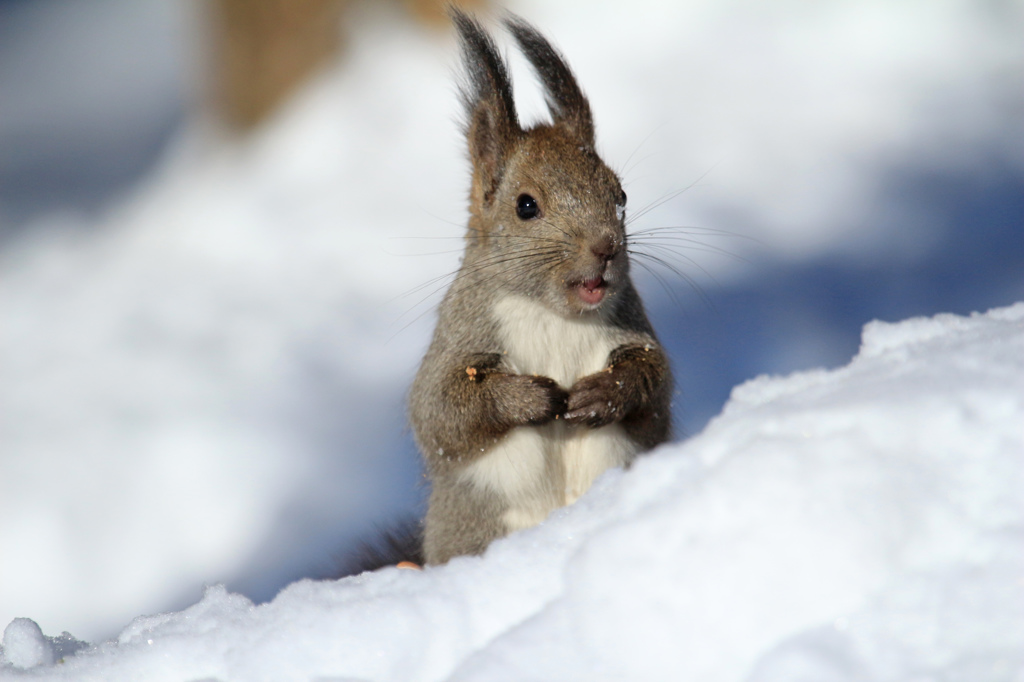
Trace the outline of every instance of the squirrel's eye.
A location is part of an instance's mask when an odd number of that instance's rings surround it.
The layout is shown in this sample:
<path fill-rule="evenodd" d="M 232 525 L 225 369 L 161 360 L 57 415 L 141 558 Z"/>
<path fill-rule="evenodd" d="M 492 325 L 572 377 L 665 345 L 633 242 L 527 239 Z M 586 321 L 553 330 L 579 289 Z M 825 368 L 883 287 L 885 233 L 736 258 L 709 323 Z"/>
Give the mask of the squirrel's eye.
<path fill-rule="evenodd" d="M 518 217 L 522 220 L 528 220 L 536 217 L 539 213 L 539 208 L 536 200 L 531 196 L 527 194 L 521 194 L 517 199 L 516 212 Z"/>
<path fill-rule="evenodd" d="M 625 206 L 627 201 L 627 196 L 624 190 L 620 190 L 620 195 L 617 203 L 620 206 Z"/>

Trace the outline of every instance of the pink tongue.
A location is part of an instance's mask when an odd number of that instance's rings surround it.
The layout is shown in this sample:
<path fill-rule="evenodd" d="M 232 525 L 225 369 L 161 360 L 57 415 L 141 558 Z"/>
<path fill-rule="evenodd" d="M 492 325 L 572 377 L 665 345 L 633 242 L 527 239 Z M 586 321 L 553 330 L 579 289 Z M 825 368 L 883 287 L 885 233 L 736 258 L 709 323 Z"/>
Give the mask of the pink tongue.
<path fill-rule="evenodd" d="M 599 303 L 603 298 L 605 293 L 603 285 L 603 279 L 599 277 L 586 280 L 577 288 L 579 297 L 586 303 L 591 304 Z"/>

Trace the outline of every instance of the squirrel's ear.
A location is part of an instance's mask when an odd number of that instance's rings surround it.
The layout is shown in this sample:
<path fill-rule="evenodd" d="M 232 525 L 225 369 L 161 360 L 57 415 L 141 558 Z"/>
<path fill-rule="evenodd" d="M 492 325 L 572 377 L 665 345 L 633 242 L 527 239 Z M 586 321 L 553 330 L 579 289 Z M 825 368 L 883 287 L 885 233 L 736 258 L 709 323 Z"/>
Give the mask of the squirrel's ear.
<path fill-rule="evenodd" d="M 448 11 L 459 34 L 466 79 L 461 86 L 461 96 L 466 114 L 466 131 L 470 155 L 473 166 L 474 194 L 485 204 L 489 203 L 503 175 L 513 144 L 522 134 L 515 108 L 508 71 L 491 38 L 476 21 L 452 6 Z"/>
<path fill-rule="evenodd" d="M 547 103 L 555 124 L 566 128 L 582 142 L 593 148 L 595 138 L 593 119 L 588 101 L 582 92 L 571 70 L 559 52 L 532 26 L 515 15 L 509 15 L 505 20 L 505 24 L 536 71 L 544 85 Z"/>

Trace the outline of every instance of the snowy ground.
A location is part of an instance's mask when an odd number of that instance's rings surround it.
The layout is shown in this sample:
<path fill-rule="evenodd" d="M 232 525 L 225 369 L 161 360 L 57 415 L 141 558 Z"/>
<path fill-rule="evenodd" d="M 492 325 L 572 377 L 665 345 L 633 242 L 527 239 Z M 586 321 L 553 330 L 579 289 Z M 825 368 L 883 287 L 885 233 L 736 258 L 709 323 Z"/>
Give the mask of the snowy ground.
<path fill-rule="evenodd" d="M 220 583 L 260 601 L 298 577 L 329 574 L 346 544 L 418 503 L 419 471 L 404 428 L 403 394 L 425 344 L 440 283 L 416 290 L 456 264 L 468 177 L 457 129 L 451 41 L 368 13 L 352 32 L 347 54 L 245 144 L 221 139 L 200 120 L 185 129 L 153 176 L 95 221 L 65 212 L 40 219 L 0 252 L 0 626 L 29 616 L 49 635 L 66 631 L 94 643 L 113 635 L 138 614 L 181 609 L 195 602 L 204 583 Z M 789 297 L 762 336 L 734 326 L 764 313 L 763 305 L 732 316 L 727 296 L 777 285 L 757 268 L 766 261 L 782 264 L 774 273 L 865 263 L 864 291 L 880 280 L 873 263 L 910 272 L 941 244 L 952 221 L 981 258 L 935 276 L 936 288 L 987 280 L 997 303 L 1024 299 L 1018 222 L 1004 220 L 1005 241 L 991 246 L 972 222 L 941 216 L 942 193 L 911 197 L 893 191 L 905 170 L 989 180 L 994 167 L 1013 179 L 1023 174 L 1021 5 L 962 2 L 836 2 L 811 11 L 785 1 L 758 8 L 727 2 L 601 4 L 522 1 L 512 6 L 557 39 L 592 99 L 602 153 L 625 177 L 633 209 L 699 180 L 698 184 L 633 227 L 701 225 L 741 235 L 711 243 L 749 256 L 753 265 L 690 251 L 723 288 L 681 257 L 674 262 L 699 280 L 726 319 L 713 335 L 698 330 L 700 300 L 666 271 L 678 307 L 642 272 L 640 285 L 682 380 L 677 415 L 693 435 L 722 402 L 693 403 L 709 367 L 733 366 L 733 384 L 763 371 L 841 364 L 853 351 Z M 779 523 L 778 538 L 724 533 L 718 550 L 724 563 L 671 560 L 650 575 L 652 587 L 677 568 L 704 588 L 679 595 L 686 608 L 650 609 L 662 635 L 710 642 L 716 627 L 732 630 L 749 663 L 787 636 L 797 637 L 764 665 L 784 666 L 790 648 L 883 666 L 914 658 L 914 641 L 871 653 L 900 610 L 959 613 L 1005 587 L 999 556 L 966 577 L 945 572 L 925 528 L 920 600 L 899 582 L 912 574 L 900 524 L 955 526 L 939 512 L 947 460 L 926 467 L 918 443 L 951 431 L 949 447 L 973 437 L 981 459 L 965 469 L 983 478 L 1010 465 L 991 430 L 969 422 L 1001 419 L 997 402 L 969 411 L 973 394 L 941 385 L 921 399 L 947 401 L 952 420 L 913 425 L 911 398 L 872 408 L 864 395 L 823 421 L 837 434 L 807 432 L 826 454 L 853 462 L 801 468 L 805 450 L 747 457 L 744 443 L 717 446 L 736 453 L 720 460 L 703 453 L 714 442 L 783 427 L 758 415 L 790 399 L 749 405 L 768 385 L 747 389 L 721 420 L 681 449 L 666 451 L 628 476 L 610 476 L 599 493 L 552 525 L 504 544 L 491 558 L 421 575 L 392 574 L 337 585 L 301 583 L 251 614 L 242 597 L 213 592 L 197 610 L 166 618 L 160 647 L 183 647 L 207 675 L 248 677 L 271 659 L 215 652 L 262 650 L 264 637 L 311 648 L 275 661 L 312 672 L 319 657 L 377 655 L 369 643 L 332 644 L 367 613 L 391 622 L 394 633 L 367 626 L 386 653 L 379 665 L 410 665 L 409 678 L 437 678 L 494 638 L 481 658 L 505 656 L 595 612 L 584 602 L 607 599 L 607 613 L 662 596 L 625 590 L 632 562 L 683 551 L 653 538 L 615 559 L 613 529 L 637 521 L 639 537 L 666 537 L 658 522 L 639 513 L 639 491 L 678 478 L 711 492 L 720 499 L 681 496 L 678 544 L 719 542 L 689 524 Z M 828 494 L 805 503 L 826 505 L 818 532 L 785 525 L 801 521 L 734 504 L 790 495 L 795 505 L 825 480 L 839 490 L 866 487 L 856 515 L 830 511 Z M 799 565 L 798 579 L 822 604 L 813 614 L 806 597 L 748 597 L 766 584 L 727 570 L 730 557 L 744 570 Z M 575 631 L 579 650 L 549 656 L 602 661 L 586 653 L 659 645 L 654 628 L 635 635 Z M 130 629 L 122 646 L 85 661 L 156 661 Z M 403 592 L 415 598 L 395 610 L 374 602 L 338 616 L 329 603 Z M 722 356 L 726 338 L 745 336 L 764 355 L 757 362 Z M 985 507 L 987 483 L 968 479 L 955 492 L 967 507 Z M 529 117 L 539 111 L 539 98 L 517 59 L 516 81 Z M 843 613 L 861 630 L 798 634 Z M 852 296 L 797 279 L 793 288 L 846 305 Z M 850 555 L 850 569 L 823 583 L 809 575 Z M 24 620 L 10 634 L 19 652 L 39 641 Z M 223 625 L 193 651 L 194 622 Z M 894 420 L 856 430 L 860 409 Z M 418 623 L 429 621 L 446 643 L 417 639 Z M 975 523 L 949 550 L 966 547 L 983 533 Z M 672 619 L 696 609 L 707 617 L 679 626 Z M 886 491 L 897 484 L 911 500 L 903 508 Z M 382 669 L 351 667 L 352 674 L 387 678 Z M 962 296 L 950 310 L 987 309 Z M 829 555 L 803 556 L 820 537 Z M 770 606 L 794 623 L 768 624 Z M 524 543 L 551 547 L 516 559 Z M 846 550 L 826 541 L 848 530 Z M 985 554 L 965 549 L 956 566 Z M 855 327 L 882 313 L 853 314 Z M 892 433 L 894 452 L 873 440 Z M 716 351 L 693 357 L 693 343 Z M 760 240 L 753 255 L 742 236 Z M 700 666 L 699 646 L 685 656 Z"/>
<path fill-rule="evenodd" d="M 216 585 L 186 611 L 136 618 L 115 640 L 90 647 L 66 635 L 51 642 L 30 620 L 13 621 L 5 633 L 3 678 L 51 680 L 510 680 L 677 680 L 795 682 L 946 680 L 1021 681 L 1024 677 L 1024 516 L 1020 495 L 1024 483 L 1024 307 L 1023 303 L 966 318 L 949 315 L 867 325 L 860 354 L 845 368 L 755 379 L 737 388 L 722 414 L 692 441 L 662 447 L 628 472 L 611 470 L 575 506 L 556 512 L 542 525 L 498 542 L 481 558 L 464 558 L 421 572 L 393 568 L 335 581 L 294 583 L 264 606 Z"/>

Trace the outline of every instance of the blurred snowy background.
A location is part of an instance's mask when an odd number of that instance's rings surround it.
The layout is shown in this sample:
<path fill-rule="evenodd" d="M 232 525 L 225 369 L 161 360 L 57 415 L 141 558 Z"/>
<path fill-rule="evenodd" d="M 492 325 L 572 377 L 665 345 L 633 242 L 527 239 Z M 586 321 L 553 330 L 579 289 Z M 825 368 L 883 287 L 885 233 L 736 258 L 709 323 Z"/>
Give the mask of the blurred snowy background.
<path fill-rule="evenodd" d="M 458 132 L 454 42 L 389 3 L 352 2 L 345 11 L 342 50 L 289 101 L 249 134 L 227 133 L 202 105 L 206 62 L 198 5 L 166 0 L 1 0 L 0 5 L 0 625 L 30 615 L 48 634 L 68 630 L 85 640 L 111 635 L 135 615 L 184 607 L 214 581 L 261 601 L 298 577 L 330 575 L 349 546 L 381 524 L 419 509 L 425 492 L 403 413 L 403 398 L 429 334 L 443 276 L 457 265 L 468 175 Z M 632 212 L 688 188 L 635 223 L 634 230 L 683 225 L 712 250 L 650 251 L 697 281 L 701 294 L 671 270 L 635 271 L 655 325 L 672 354 L 680 390 L 675 406 L 681 436 L 693 435 L 720 409 L 733 385 L 756 375 L 844 364 L 856 351 L 863 323 L 944 312 L 965 313 L 1024 300 L 1024 2 L 905 2 L 608 2 L 517 0 L 506 5 L 535 23 L 564 50 L 591 99 L 604 158 L 624 175 Z M 527 120 L 542 115 L 541 99 L 521 61 L 513 59 L 517 95 Z"/>

